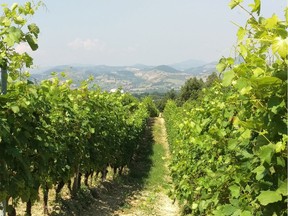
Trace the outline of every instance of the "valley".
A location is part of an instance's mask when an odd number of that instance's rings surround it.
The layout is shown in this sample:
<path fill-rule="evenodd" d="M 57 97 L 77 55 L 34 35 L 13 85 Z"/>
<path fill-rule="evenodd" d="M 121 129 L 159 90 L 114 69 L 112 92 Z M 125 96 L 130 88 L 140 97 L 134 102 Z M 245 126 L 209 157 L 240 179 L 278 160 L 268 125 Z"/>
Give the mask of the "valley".
<path fill-rule="evenodd" d="M 36 82 L 53 77 L 52 73 L 57 73 L 61 80 L 68 79 L 72 79 L 75 87 L 80 85 L 81 82 L 92 77 L 91 86 L 94 85 L 99 86 L 102 90 L 109 91 L 120 88 L 127 92 L 135 93 L 152 92 L 165 92 L 173 89 L 178 90 L 184 84 L 186 80 L 192 77 L 202 78 L 204 80 L 214 71 L 216 71 L 216 62 L 193 67 L 193 65 L 186 64 L 182 66 L 179 64 L 173 67 L 169 65 L 148 66 L 139 64 L 130 66 L 118 66 L 96 65 L 97 66 L 89 65 L 64 65 L 51 67 L 43 69 L 33 70 L 31 77 L 33 82 Z M 60 75 L 63 71 L 66 76 L 64 77 Z"/>

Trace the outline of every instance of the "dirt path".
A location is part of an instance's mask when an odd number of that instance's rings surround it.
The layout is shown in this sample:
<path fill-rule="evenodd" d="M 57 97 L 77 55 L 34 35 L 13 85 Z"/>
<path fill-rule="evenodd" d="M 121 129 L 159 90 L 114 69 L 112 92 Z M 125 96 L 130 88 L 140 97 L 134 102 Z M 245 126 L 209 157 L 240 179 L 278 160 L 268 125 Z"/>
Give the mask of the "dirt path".
<path fill-rule="evenodd" d="M 117 179 L 111 182 L 106 182 L 103 186 L 103 190 L 99 193 L 99 197 L 90 209 L 90 210 L 83 214 L 90 216 L 94 215 L 109 216 L 107 215 L 121 216 L 176 216 L 180 215 L 178 205 L 171 200 L 167 195 L 171 181 L 169 177 L 168 165 L 169 155 L 169 147 L 167 141 L 167 137 L 163 118 L 154 118 L 151 123 L 142 146 L 144 148 L 140 150 L 140 157 L 135 160 L 134 168 L 132 168 L 132 177 L 127 175 L 127 179 L 121 177 L 119 182 L 117 184 Z"/>

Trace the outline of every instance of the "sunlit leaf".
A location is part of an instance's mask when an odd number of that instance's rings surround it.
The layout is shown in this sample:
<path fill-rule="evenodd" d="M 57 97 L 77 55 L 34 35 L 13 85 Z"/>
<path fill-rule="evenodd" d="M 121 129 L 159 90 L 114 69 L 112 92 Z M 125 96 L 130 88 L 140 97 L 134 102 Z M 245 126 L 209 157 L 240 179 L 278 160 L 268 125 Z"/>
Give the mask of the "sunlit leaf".
<path fill-rule="evenodd" d="M 259 0 L 254 0 L 254 4 L 249 5 L 252 7 L 252 12 L 257 12 L 258 16 L 260 14 L 261 6 L 261 1 Z"/>
<path fill-rule="evenodd" d="M 226 72 L 225 72 L 223 77 L 223 81 L 222 82 L 223 86 L 227 86 L 231 85 L 233 78 L 234 80 L 235 74 L 233 70 L 231 70 Z"/>
<path fill-rule="evenodd" d="M 273 144 L 270 144 L 260 147 L 258 154 L 260 159 L 261 159 L 262 162 L 265 162 L 270 163 L 273 155 L 274 155 L 275 151 L 275 146 Z"/>
<path fill-rule="evenodd" d="M 15 113 L 19 113 L 20 109 L 18 108 L 20 107 L 15 105 L 11 107 L 12 111 Z"/>
<path fill-rule="evenodd" d="M 231 2 L 230 0 L 229 7 L 232 9 L 236 7 L 236 6 L 243 2 L 243 0 L 232 0 Z"/>
<path fill-rule="evenodd" d="M 282 58 L 286 58 L 286 57 L 288 54 L 288 38 L 283 39 L 280 37 L 278 37 L 273 41 L 272 48 L 273 53 L 278 53 Z"/>
<path fill-rule="evenodd" d="M 259 166 L 253 170 L 253 173 L 256 173 L 256 180 L 258 180 L 258 181 L 262 179 L 265 175 L 266 168 L 262 165 Z"/>
<path fill-rule="evenodd" d="M 281 183 L 279 188 L 278 188 L 276 192 L 283 195 L 284 196 L 288 196 L 288 191 L 287 193 L 288 187 L 287 189 L 288 186 L 287 185 L 288 179 L 285 180 Z"/>
<path fill-rule="evenodd" d="M 238 198 L 240 194 L 240 187 L 236 185 L 233 185 L 229 187 L 229 189 L 233 198 Z"/>
<path fill-rule="evenodd" d="M 274 191 L 261 191 L 260 195 L 257 198 L 260 203 L 261 204 L 265 206 L 271 203 L 274 203 L 282 200 L 282 197 L 278 192 Z"/>
<path fill-rule="evenodd" d="M 247 31 L 242 27 L 241 26 L 238 30 L 237 35 L 238 41 L 239 41 L 243 40 L 245 36 L 247 33 Z"/>

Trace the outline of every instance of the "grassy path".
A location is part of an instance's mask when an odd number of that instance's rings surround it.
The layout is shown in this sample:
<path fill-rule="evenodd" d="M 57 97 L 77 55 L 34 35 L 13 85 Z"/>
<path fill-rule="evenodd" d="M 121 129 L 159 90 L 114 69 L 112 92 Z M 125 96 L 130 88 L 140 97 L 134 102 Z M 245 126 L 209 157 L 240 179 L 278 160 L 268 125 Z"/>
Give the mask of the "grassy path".
<path fill-rule="evenodd" d="M 168 167 L 169 153 L 169 149 L 166 137 L 166 132 L 163 118 L 155 118 L 152 125 L 153 145 L 152 144 L 153 153 L 151 156 L 152 165 L 148 177 L 145 181 L 143 189 L 140 193 L 133 197 L 133 199 L 127 199 L 128 207 L 117 211 L 114 215 L 125 216 L 141 216 L 145 215 L 166 216 L 174 216 L 179 215 L 179 210 L 177 205 L 173 203 L 171 199 L 167 195 L 169 187 L 169 183 L 170 179 L 168 175 L 169 174 Z"/>

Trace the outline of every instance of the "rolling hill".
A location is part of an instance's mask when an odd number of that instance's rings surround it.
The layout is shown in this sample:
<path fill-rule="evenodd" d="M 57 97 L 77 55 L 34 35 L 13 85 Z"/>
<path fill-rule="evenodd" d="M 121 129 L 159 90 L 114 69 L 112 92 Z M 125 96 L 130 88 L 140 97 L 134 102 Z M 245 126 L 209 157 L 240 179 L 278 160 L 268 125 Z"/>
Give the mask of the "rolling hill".
<path fill-rule="evenodd" d="M 154 92 L 154 91 L 163 92 L 173 89 L 177 90 L 184 84 L 187 79 L 194 76 L 200 78 L 205 79 L 215 70 L 216 63 L 212 63 L 196 67 L 194 67 L 184 70 L 180 70 L 168 65 L 148 66 L 140 64 L 129 66 L 115 66 L 99 65 L 95 66 L 91 65 L 61 65 L 35 71 L 32 74 L 32 79 L 38 82 L 44 79 L 48 79 L 52 77 L 51 72 L 65 72 L 67 78 L 64 78 L 59 75 L 60 79 L 72 79 L 75 86 L 79 85 L 82 81 L 88 79 L 91 75 L 95 79 L 90 83 L 98 85 L 101 89 L 109 91 L 112 89 L 122 88 L 124 91 L 133 93 Z"/>

